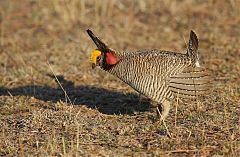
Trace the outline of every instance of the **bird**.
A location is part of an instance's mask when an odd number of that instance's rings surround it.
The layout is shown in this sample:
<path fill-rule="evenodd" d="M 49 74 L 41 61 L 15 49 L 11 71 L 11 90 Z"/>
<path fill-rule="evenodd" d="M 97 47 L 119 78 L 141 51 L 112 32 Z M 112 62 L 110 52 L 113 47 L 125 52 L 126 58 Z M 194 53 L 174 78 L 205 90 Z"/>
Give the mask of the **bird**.
<path fill-rule="evenodd" d="M 91 58 L 92 68 L 99 67 L 105 71 L 117 77 L 142 95 L 148 98 L 158 111 L 162 110 L 159 113 L 161 120 L 165 120 L 171 108 L 172 101 L 177 98 L 185 98 L 195 99 L 199 96 L 205 95 L 209 93 L 210 85 L 210 74 L 206 68 L 200 65 L 198 48 L 199 42 L 196 34 L 192 29 L 190 32 L 190 36 L 186 52 L 184 53 L 154 49 L 139 50 L 134 52 L 130 51 L 117 51 L 111 48 L 106 44 L 89 29 L 86 29 L 87 33 L 95 44 L 97 48 L 91 52 Z"/>

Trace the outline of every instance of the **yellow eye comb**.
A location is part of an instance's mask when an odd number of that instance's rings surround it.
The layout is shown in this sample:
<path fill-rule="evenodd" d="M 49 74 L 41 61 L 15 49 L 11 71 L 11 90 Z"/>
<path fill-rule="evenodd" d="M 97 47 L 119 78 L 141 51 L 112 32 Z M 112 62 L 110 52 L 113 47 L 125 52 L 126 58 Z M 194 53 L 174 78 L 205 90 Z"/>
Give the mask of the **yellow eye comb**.
<path fill-rule="evenodd" d="M 92 51 L 91 56 L 91 62 L 95 64 L 96 64 L 97 58 L 97 57 L 101 55 L 101 51 L 97 50 L 93 50 L 95 51 Z"/>

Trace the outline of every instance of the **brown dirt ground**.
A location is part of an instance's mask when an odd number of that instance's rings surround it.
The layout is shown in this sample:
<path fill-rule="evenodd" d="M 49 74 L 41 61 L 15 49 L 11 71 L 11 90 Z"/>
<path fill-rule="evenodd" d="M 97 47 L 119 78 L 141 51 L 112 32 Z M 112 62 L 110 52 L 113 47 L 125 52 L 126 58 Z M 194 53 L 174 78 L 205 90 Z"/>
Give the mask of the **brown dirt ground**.
<path fill-rule="evenodd" d="M 214 156 L 240 156 L 240 150 L 240 49 L 240 0 L 198 1 L 189 0 L 173 1 L 141 0 L 137 1 L 95 0 L 90 1 L 64 0 L 39 1 L 31 0 L 0 0 L 0 119 L 0 156 Z M 172 138 L 168 136 L 165 125 L 153 122 L 154 113 L 150 109 L 150 105 L 145 98 L 139 99 L 139 95 L 119 80 L 100 70 L 92 70 L 90 65 L 89 54 L 95 47 L 85 32 L 89 27 L 114 49 L 121 50 L 135 50 L 153 48 L 183 52 L 185 51 L 189 32 L 192 28 L 198 34 L 200 42 L 200 52 L 204 58 L 205 64 L 210 70 L 214 79 L 212 93 L 197 101 L 182 100 L 173 103 L 172 110 L 165 123 Z M 60 82 L 56 82 L 55 75 Z M 58 84 L 62 84 L 63 90 Z"/>

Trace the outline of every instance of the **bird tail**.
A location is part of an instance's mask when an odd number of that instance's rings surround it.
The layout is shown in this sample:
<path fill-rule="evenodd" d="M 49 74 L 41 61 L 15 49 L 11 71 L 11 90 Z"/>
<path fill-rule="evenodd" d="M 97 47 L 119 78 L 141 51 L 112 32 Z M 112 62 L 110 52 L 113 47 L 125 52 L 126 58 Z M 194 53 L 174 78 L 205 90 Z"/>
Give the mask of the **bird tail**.
<path fill-rule="evenodd" d="M 205 68 L 199 67 L 192 67 L 184 70 L 183 72 L 171 77 L 169 81 L 169 88 L 173 95 L 183 98 L 195 98 L 198 96 L 208 93 L 211 87 L 211 83 L 210 74 L 207 72 Z"/>
<path fill-rule="evenodd" d="M 197 36 L 194 31 L 191 30 L 190 33 L 190 37 L 188 45 L 187 54 L 191 59 L 196 66 L 199 67 L 200 67 L 199 62 L 198 46 L 198 40 Z"/>

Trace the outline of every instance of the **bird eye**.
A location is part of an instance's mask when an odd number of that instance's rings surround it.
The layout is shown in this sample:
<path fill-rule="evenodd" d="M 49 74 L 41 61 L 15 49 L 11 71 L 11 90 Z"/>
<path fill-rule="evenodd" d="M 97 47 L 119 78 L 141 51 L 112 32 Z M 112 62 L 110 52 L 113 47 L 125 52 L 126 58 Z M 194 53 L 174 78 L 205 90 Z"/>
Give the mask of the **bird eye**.
<path fill-rule="evenodd" d="M 101 58 L 99 55 L 96 59 L 99 61 Z"/>

